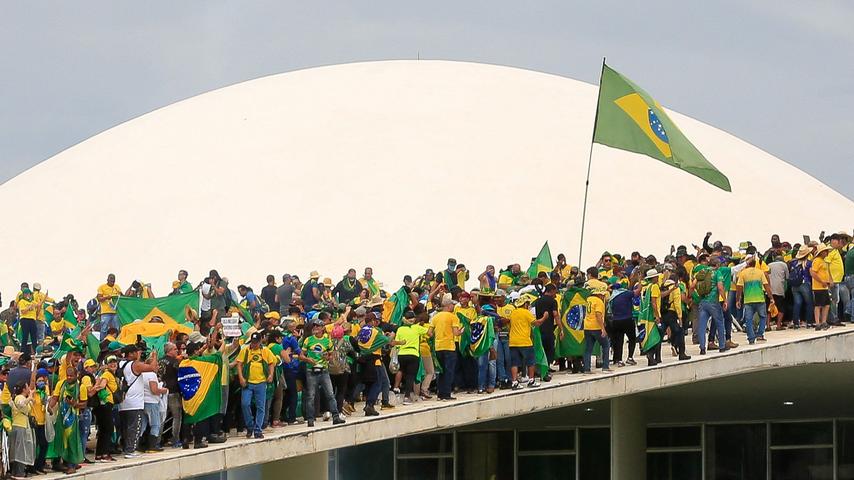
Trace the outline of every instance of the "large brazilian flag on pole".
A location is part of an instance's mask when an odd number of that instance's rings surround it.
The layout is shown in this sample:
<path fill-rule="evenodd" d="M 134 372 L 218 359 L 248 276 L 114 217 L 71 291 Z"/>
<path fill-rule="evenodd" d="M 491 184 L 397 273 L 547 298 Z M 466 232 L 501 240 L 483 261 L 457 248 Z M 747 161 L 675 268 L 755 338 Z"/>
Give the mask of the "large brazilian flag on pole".
<path fill-rule="evenodd" d="M 649 156 L 696 176 L 726 191 L 732 191 L 728 178 L 715 168 L 685 136 L 658 103 L 649 94 L 620 73 L 603 64 L 598 107 L 593 142 Z"/>
<path fill-rule="evenodd" d="M 181 361 L 178 371 L 178 384 L 181 395 L 182 403 L 185 414 L 184 421 L 188 424 L 194 424 L 219 413 L 222 399 L 220 384 L 221 377 L 220 370 L 222 366 L 222 357 L 219 353 L 209 355 L 197 356 Z"/>

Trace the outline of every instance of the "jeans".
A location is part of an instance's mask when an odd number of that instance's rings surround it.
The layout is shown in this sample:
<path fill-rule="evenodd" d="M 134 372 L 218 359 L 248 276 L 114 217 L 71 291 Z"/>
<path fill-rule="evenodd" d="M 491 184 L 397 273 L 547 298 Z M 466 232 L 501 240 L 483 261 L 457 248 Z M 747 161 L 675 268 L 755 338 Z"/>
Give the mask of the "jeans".
<path fill-rule="evenodd" d="M 838 310 L 838 306 L 840 299 L 840 284 L 837 283 L 829 287 L 828 290 L 830 296 L 831 302 L 828 317 L 828 321 L 833 322 L 839 322 L 841 319 Z"/>
<path fill-rule="evenodd" d="M 587 372 L 591 371 L 591 358 L 596 343 L 600 344 L 602 352 L 601 356 L 603 368 L 603 370 L 609 369 L 610 349 L 610 343 L 607 335 L 603 335 L 601 331 L 597 330 L 584 330 L 585 348 L 583 359 L 583 371 Z"/>
<path fill-rule="evenodd" d="M 812 286 L 808 283 L 804 283 L 792 289 L 792 297 L 793 301 L 792 308 L 792 323 L 800 326 L 802 317 L 806 323 L 813 323 L 815 314 L 813 308 Z M 801 311 L 805 312 L 801 318 Z"/>
<path fill-rule="evenodd" d="M 79 431 L 82 448 L 82 451 L 85 452 L 89 436 L 91 432 L 92 416 L 92 408 L 84 408 L 79 410 Z"/>
<path fill-rule="evenodd" d="M 45 426 L 43 425 L 35 425 L 34 429 L 36 448 L 36 456 L 33 468 L 37 470 L 42 470 L 46 463 L 46 457 L 48 445 L 46 437 Z"/>
<path fill-rule="evenodd" d="M 489 360 L 489 353 L 477 357 L 478 373 L 478 390 L 485 390 L 488 388 L 494 388 L 496 379 L 496 364 L 495 360 Z"/>
<path fill-rule="evenodd" d="M 851 297 L 854 296 L 854 274 L 845 277 L 840 289 L 840 294 L 843 305 L 843 311 L 849 315 L 849 321 L 854 321 L 854 302 L 851 302 Z"/>
<path fill-rule="evenodd" d="M 241 392 L 241 398 L 243 421 L 248 433 L 251 431 L 257 434 L 261 434 L 265 414 L 266 398 L 266 383 L 247 383 Z M 253 421 L 252 411 L 251 406 L 254 399 L 256 413 Z"/>
<path fill-rule="evenodd" d="M 382 402 L 383 405 L 389 405 L 389 392 L 391 387 L 387 369 L 383 366 L 380 366 L 377 373 L 378 373 L 377 383 L 378 383 L 381 390 Z"/>
<path fill-rule="evenodd" d="M 162 424 L 161 420 L 160 407 L 160 403 L 144 403 L 144 410 L 145 414 L 143 417 L 141 431 L 144 432 L 146 427 L 150 427 L 149 435 L 159 437 L 161 433 L 161 428 Z"/>
<path fill-rule="evenodd" d="M 437 389 L 439 398 L 446 398 L 450 397 L 454 381 L 454 376 L 456 365 L 456 352 L 452 350 L 445 350 L 441 351 L 437 351 L 436 353 L 443 372 L 439 375 Z"/>
<path fill-rule="evenodd" d="M 698 338 L 701 350 L 705 351 L 706 345 L 706 331 L 709 320 L 712 319 L 716 325 L 718 344 L 718 349 L 725 349 L 725 331 L 723 315 L 723 311 L 720 303 L 716 301 L 714 302 L 701 301 L 699 304 L 698 334 Z"/>
<path fill-rule="evenodd" d="M 22 318 L 20 319 L 21 335 L 21 352 L 27 352 L 34 353 L 37 342 L 37 333 L 36 320 L 32 319 Z M 33 348 L 31 352 L 29 348 L 31 344 Z"/>
<path fill-rule="evenodd" d="M 182 417 L 183 413 L 181 395 L 180 393 L 169 393 L 167 398 L 168 410 L 170 412 L 172 420 L 171 430 L 172 434 L 172 441 L 173 445 L 177 445 L 180 442 L 181 438 L 180 434 L 182 426 Z"/>
<path fill-rule="evenodd" d="M 317 373 L 308 368 L 306 375 L 305 407 L 306 407 L 305 420 L 314 420 L 315 416 L 315 397 L 318 387 L 322 390 L 323 396 L 326 401 L 328 410 L 333 416 L 337 416 L 338 412 L 330 376 L 327 369 Z"/>
<path fill-rule="evenodd" d="M 40 344 L 42 343 L 45 337 L 46 324 L 44 320 L 39 320 L 41 321 L 37 321 L 36 325 L 37 335 L 37 343 Z"/>
<path fill-rule="evenodd" d="M 495 340 L 494 347 L 497 352 L 496 370 L 497 380 L 500 381 L 505 382 L 509 381 L 510 377 L 511 362 L 510 361 L 509 338 L 502 339 L 500 337 Z"/>
<path fill-rule="evenodd" d="M 105 337 L 110 327 L 114 327 L 118 330 L 120 330 L 120 327 L 118 323 L 117 317 L 115 313 L 108 314 L 100 314 L 100 328 L 101 338 Z"/>
<path fill-rule="evenodd" d="M 284 371 L 284 376 L 286 387 L 284 394 L 285 421 L 292 424 L 296 419 L 297 397 L 297 371 L 292 369 L 286 368 Z"/>
<path fill-rule="evenodd" d="M 743 325 L 743 309 L 736 307 L 737 301 L 737 292 L 730 290 L 727 295 L 727 303 L 728 311 L 727 315 L 734 321 L 738 323 L 739 325 Z M 731 338 L 731 324 L 727 335 L 728 338 Z"/>
<path fill-rule="evenodd" d="M 767 319 L 767 305 L 763 302 L 758 302 L 754 303 L 747 303 L 743 305 L 744 317 L 745 321 L 744 322 L 749 343 L 753 344 L 756 337 L 763 337 L 765 331 Z M 758 331 L 754 335 L 754 321 L 753 323 L 754 314 L 758 315 L 760 320 L 759 322 Z"/>

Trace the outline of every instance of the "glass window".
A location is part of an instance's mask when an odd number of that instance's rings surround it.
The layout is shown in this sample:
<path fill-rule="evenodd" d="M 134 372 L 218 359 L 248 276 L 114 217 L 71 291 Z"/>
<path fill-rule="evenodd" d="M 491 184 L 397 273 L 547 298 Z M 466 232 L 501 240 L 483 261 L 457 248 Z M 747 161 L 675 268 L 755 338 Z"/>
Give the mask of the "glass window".
<path fill-rule="evenodd" d="M 609 428 L 594 428 L 592 429 L 584 428 L 579 430 L 579 445 L 578 452 L 580 463 L 580 477 L 585 480 L 610 480 L 610 433 Z"/>
<path fill-rule="evenodd" d="M 698 451 L 696 452 L 647 453 L 647 478 L 659 480 L 702 480 L 702 453 Z"/>
<path fill-rule="evenodd" d="M 398 455 L 415 454 L 453 454 L 453 433 L 439 433 L 437 434 L 423 434 L 399 438 L 397 446 Z"/>
<path fill-rule="evenodd" d="M 503 431 L 501 432 L 461 432 L 457 434 L 457 478 L 464 479 L 472 479 L 479 478 L 495 480 L 513 480 L 514 436 L 514 431 Z"/>
<path fill-rule="evenodd" d="M 570 451 L 574 450 L 575 444 L 575 430 L 549 430 L 545 431 L 520 431 L 518 434 L 518 449 L 520 452 L 541 451 Z"/>
<path fill-rule="evenodd" d="M 838 455 L 837 462 L 837 480 L 854 480 L 854 421 L 837 421 L 837 446 L 836 450 Z"/>
<path fill-rule="evenodd" d="M 340 449 L 336 452 L 338 467 L 338 480 L 386 480 L 394 477 L 394 440 L 387 440 Z M 366 457 L 372 460 L 366 463 Z"/>
<path fill-rule="evenodd" d="M 795 449 L 771 450 L 771 477 L 775 480 L 833 480 L 833 471 L 832 448 L 811 448 L 809 449 Z"/>
<path fill-rule="evenodd" d="M 833 442 L 832 422 L 807 422 L 771 423 L 771 446 L 808 445 L 831 445 Z"/>
<path fill-rule="evenodd" d="M 518 479 L 555 480 L 575 480 L 576 462 L 575 455 L 529 455 L 518 457 Z"/>
<path fill-rule="evenodd" d="M 435 480 L 453 480 L 453 458 L 440 458 L 436 459 L 428 458 L 422 458 L 418 459 L 399 459 L 397 467 L 397 480 L 420 480 L 424 479 Z"/>
<path fill-rule="evenodd" d="M 679 427 L 653 427 L 647 429 L 647 448 L 686 447 L 701 447 L 701 426 L 681 426 Z"/>
<path fill-rule="evenodd" d="M 706 479 L 711 480 L 743 480 L 766 479 L 767 459 L 766 424 L 725 425 L 706 425 Z"/>

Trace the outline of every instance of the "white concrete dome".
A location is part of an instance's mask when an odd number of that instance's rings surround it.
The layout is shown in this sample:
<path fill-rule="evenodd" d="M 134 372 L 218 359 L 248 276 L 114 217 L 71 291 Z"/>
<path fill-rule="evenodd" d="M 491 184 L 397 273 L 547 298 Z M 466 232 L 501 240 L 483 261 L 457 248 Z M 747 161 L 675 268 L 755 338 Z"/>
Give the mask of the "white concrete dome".
<path fill-rule="evenodd" d="M 233 282 L 261 286 L 266 274 L 296 273 L 304 280 L 312 269 L 337 281 L 351 267 L 373 266 L 376 279 L 395 289 L 403 275 L 441 266 L 450 255 L 477 273 L 487 264 L 527 263 L 547 239 L 554 255 L 564 251 L 572 264 L 577 261 L 580 217 L 597 88 L 569 78 L 507 67 L 447 61 L 381 61 L 308 69 L 256 79 L 180 101 L 110 129 L 48 159 L 0 186 L 0 214 L 7 224 L 0 234 L 0 288 L 9 300 L 21 281 L 40 282 L 54 297 L 69 292 L 88 299 L 111 271 L 124 288 L 135 278 L 152 283 L 155 294 L 166 294 L 179 268 L 189 269 L 193 284 L 213 267 Z M 748 238 L 764 246 L 773 232 L 794 243 L 803 235 L 850 227 L 854 203 L 798 169 L 729 134 L 674 112 L 671 117 L 707 158 L 730 178 L 732 193 L 724 192 L 689 174 L 647 157 L 598 145 L 594 149 L 585 249 L 585 265 L 606 249 L 626 253 L 635 250 L 661 255 L 672 244 L 698 242 L 707 230 L 731 245 Z M 663 92 L 650 91 L 667 104 Z"/>

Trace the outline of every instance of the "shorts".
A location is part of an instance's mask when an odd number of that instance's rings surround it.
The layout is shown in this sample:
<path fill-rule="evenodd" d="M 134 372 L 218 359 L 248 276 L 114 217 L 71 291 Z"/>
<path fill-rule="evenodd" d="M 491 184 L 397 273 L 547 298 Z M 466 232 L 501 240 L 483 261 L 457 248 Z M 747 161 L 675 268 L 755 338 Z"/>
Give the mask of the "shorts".
<path fill-rule="evenodd" d="M 830 296 L 828 290 L 813 290 L 814 298 L 814 306 L 819 307 L 830 306 L 831 304 Z"/>
<path fill-rule="evenodd" d="M 785 303 L 785 297 L 781 295 L 773 295 L 773 299 L 779 311 L 783 311 Z"/>
<path fill-rule="evenodd" d="M 521 368 L 535 365 L 535 356 L 533 346 L 528 347 L 510 347 L 510 350 L 512 365 Z"/>

